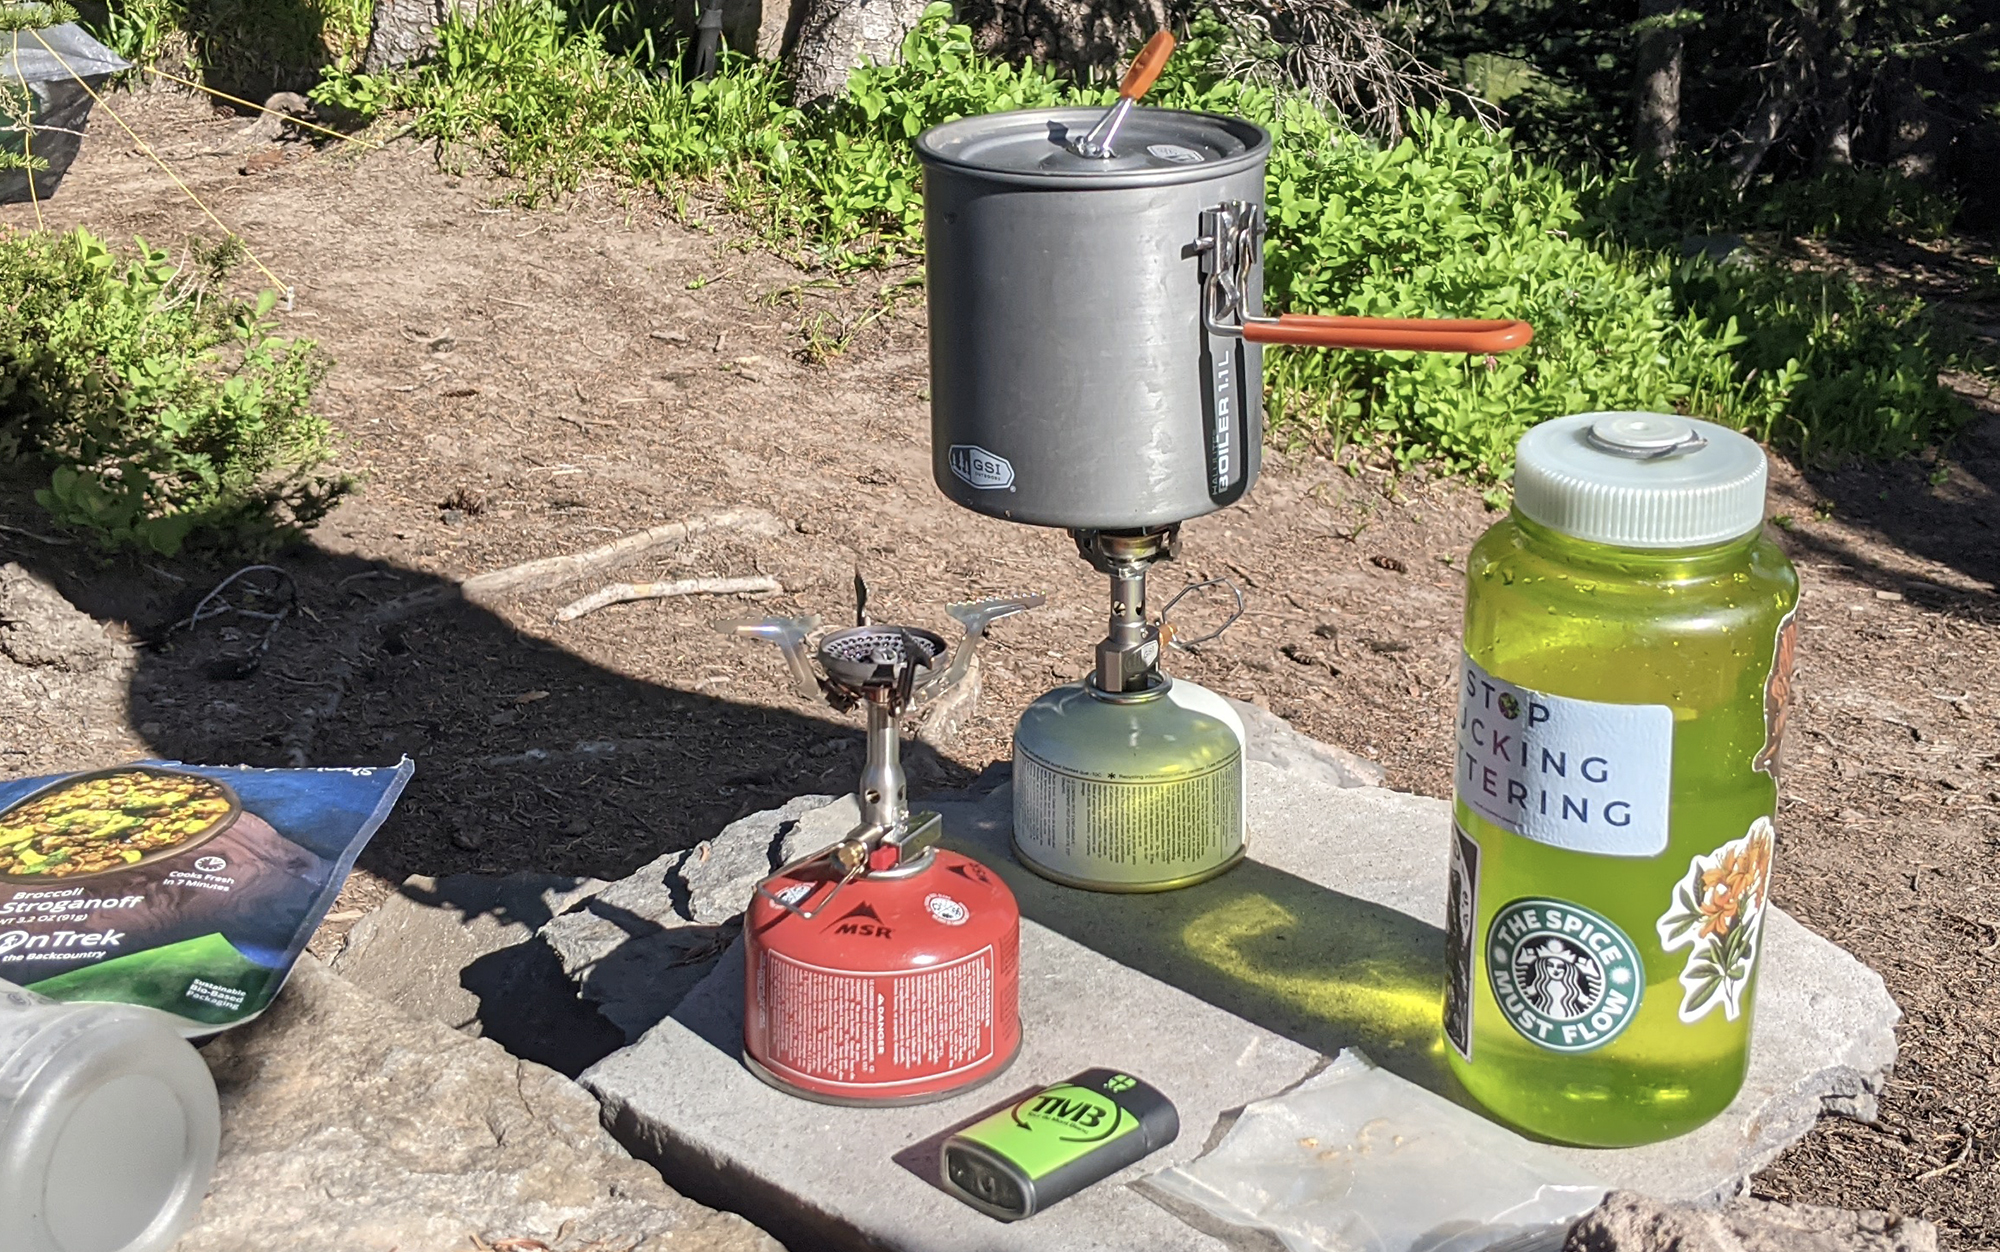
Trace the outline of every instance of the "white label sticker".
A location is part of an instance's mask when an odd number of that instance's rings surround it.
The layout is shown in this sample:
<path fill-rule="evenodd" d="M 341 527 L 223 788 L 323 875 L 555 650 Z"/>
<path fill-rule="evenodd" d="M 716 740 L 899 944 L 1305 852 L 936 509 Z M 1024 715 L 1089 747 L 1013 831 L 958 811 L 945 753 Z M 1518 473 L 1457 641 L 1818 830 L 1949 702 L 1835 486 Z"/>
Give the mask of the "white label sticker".
<path fill-rule="evenodd" d="M 954 445 L 949 448 L 949 465 L 954 475 L 976 489 L 1011 489 L 1015 482 L 1015 471 L 1009 460 L 975 445 Z"/>
<path fill-rule="evenodd" d="M 1674 715 L 1666 705 L 1613 704 L 1554 696 L 1493 678 L 1467 656 L 1463 660 L 1457 731 L 1456 793 L 1478 815 L 1513 833 L 1554 847 L 1609 856 L 1642 857 L 1656 856 L 1667 848 Z"/>
<path fill-rule="evenodd" d="M 1147 152 L 1161 159 L 1178 164 L 1191 164 L 1202 163 L 1207 159 L 1203 153 L 1180 145 L 1167 143 L 1148 145 Z"/>

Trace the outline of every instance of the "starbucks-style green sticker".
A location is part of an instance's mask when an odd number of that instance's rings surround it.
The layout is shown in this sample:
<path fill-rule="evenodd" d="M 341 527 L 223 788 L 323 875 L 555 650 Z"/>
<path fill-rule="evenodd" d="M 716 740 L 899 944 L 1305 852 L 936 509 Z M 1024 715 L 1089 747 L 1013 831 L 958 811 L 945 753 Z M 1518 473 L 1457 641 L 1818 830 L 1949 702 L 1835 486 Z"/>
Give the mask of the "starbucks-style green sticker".
<path fill-rule="evenodd" d="M 1619 1035 L 1638 1013 L 1644 983 L 1632 943 L 1616 925 L 1591 910 L 1560 900 L 1530 898 L 1514 901 L 1495 914 L 1487 934 L 1486 950 L 1490 985 L 1502 1014 L 1527 1040 L 1555 1052 L 1580 1053 L 1603 1047 Z"/>

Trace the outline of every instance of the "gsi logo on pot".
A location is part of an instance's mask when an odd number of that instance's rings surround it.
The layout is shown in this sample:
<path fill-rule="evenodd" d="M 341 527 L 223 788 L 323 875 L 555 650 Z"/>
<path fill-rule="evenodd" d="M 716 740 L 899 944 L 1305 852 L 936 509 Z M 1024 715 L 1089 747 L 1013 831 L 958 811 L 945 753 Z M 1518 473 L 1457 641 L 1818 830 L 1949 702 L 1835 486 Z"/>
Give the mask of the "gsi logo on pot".
<path fill-rule="evenodd" d="M 954 445 L 949 448 L 949 464 L 954 475 L 974 488 L 983 489 L 1011 489 L 1015 482 L 1014 468 L 1007 459 L 975 445 Z"/>

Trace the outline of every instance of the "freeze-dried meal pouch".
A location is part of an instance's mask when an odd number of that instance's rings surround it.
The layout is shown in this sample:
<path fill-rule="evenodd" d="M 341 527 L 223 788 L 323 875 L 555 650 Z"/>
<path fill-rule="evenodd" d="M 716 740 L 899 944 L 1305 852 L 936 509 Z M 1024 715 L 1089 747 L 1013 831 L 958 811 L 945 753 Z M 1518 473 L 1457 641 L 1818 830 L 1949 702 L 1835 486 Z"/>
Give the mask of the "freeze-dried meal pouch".
<path fill-rule="evenodd" d="M 359 853 L 389 813 L 415 767 L 407 758 L 390 768 L 280 770 L 143 763 L 68 775 L 0 782 L 0 978 L 57 1001 L 116 1001 L 157 1008 L 179 1019 L 184 1034 L 204 1034 L 249 1020 L 265 1009 L 340 890 Z"/>

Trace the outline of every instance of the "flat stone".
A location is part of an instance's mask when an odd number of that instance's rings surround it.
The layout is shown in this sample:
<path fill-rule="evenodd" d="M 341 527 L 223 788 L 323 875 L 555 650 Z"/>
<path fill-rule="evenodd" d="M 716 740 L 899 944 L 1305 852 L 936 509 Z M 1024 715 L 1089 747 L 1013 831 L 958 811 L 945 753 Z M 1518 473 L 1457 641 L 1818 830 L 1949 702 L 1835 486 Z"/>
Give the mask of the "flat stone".
<path fill-rule="evenodd" d="M 667 1187 L 652 1168 L 631 1159 L 600 1126 L 597 1101 L 561 1075 L 370 995 L 306 957 L 299 962 L 285 991 L 259 1020 L 212 1041 L 204 1050 L 222 1101 L 222 1151 L 215 1178 L 196 1225 L 175 1245 L 175 1252 L 228 1252 L 271 1247 L 377 1252 L 540 1246 L 562 1252 L 590 1247 L 647 1252 L 783 1252 L 774 1241 L 740 1217 L 708 1210 Z"/>
<path fill-rule="evenodd" d="M 754 1079 L 740 1062 L 744 977 L 743 946 L 737 941 L 712 974 L 637 1045 L 615 1054 L 583 1075 L 618 1138 L 704 1203 L 751 1214 L 791 1247 L 803 1249 L 977 1249 L 982 1252 L 1133 1248 L 1156 1252 L 1207 1252 L 1224 1246 L 1123 1185 L 1163 1165 L 1184 1162 L 1200 1152 L 1209 1126 L 1247 1101 L 1305 1077 L 1321 1063 L 1316 1054 L 1161 982 L 1144 977 L 1031 921 L 1022 927 L 1022 1051 L 1012 1066 L 984 1088 L 938 1103 L 898 1108 L 838 1108 L 791 1097 Z M 1183 1119 L 1180 1138 L 1167 1148 L 1025 1223 L 1000 1224 L 959 1203 L 936 1185 L 938 1147 L 945 1133 L 1086 1067 L 1120 1066 L 1171 1092 Z"/>
<path fill-rule="evenodd" d="M 1246 702 L 1227 699 L 1242 720 L 1247 734 L 1247 759 L 1277 766 L 1281 770 L 1315 776 L 1336 787 L 1381 787 L 1387 774 L 1379 763 L 1305 735 L 1282 718 L 1268 710 Z"/>
<path fill-rule="evenodd" d="M 1563 1252 L 1937 1252 L 1937 1230 L 1929 1221 L 1876 1211 L 1858 1212 L 1811 1206 L 1797 1206 L 1746 1197 L 1735 1199 L 1719 1209 L 1663 1202 L 1629 1192 L 1614 1192 L 1570 1229 Z"/>
<path fill-rule="evenodd" d="M 553 953 L 535 937 L 546 922 L 607 886 L 603 880 L 525 873 L 499 877 L 464 874 L 438 879 L 416 875 L 354 927 L 331 969 L 360 987 L 410 1012 L 475 1036 L 490 1037 L 514 1054 L 574 1075 L 627 1040 L 578 995 Z"/>
<path fill-rule="evenodd" d="M 851 1110 L 799 1101 L 762 1085 L 741 1066 L 742 962 L 740 943 L 654 1030 L 584 1074 L 621 1140 L 702 1201 L 748 1213 L 797 1246 L 874 1248 L 1205 1249 L 1224 1246 L 1122 1183 L 1196 1155 L 1226 1130 L 1231 1110 L 1287 1089 L 1348 1046 L 1416 1083 L 1461 1099 L 1444 1064 L 1440 1036 L 1449 803 L 1343 782 L 1318 754 L 1293 745 L 1264 753 L 1254 744 L 1248 767 L 1251 858 L 1210 884 L 1154 895 L 1109 895 L 1064 889 L 1026 872 L 1010 855 L 1011 789 L 915 801 L 945 815 L 947 844 L 977 856 L 1008 881 L 1023 909 L 1022 1059 L 988 1089 L 920 1108 Z M 1561 1150 L 1605 1183 L 1679 1201 L 1725 1200 L 1826 1110 L 1868 1116 L 1895 1055 L 1896 1008 L 1875 973 L 1774 908 L 1770 916 L 1750 1072 L 1738 1101 L 1708 1126 L 1670 1143 L 1620 1151 Z M 1181 1140 L 1118 1177 L 1019 1225 L 999 1225 L 950 1198 L 922 1176 L 944 1132 L 1031 1089 L 1099 1064 L 1124 1067 L 1164 1089 L 1182 1108 Z"/>
<path fill-rule="evenodd" d="M 780 808 L 748 815 L 692 849 L 667 854 L 542 925 L 539 935 L 583 997 L 632 1042 L 661 1020 L 712 968 L 735 934 L 737 921 L 758 881 L 789 860 L 837 840 L 859 821 L 855 798 L 815 795 L 796 798 Z"/>
<path fill-rule="evenodd" d="M 1418 993 L 1422 1007 L 1391 1030 L 1349 1010 L 1317 1012 L 1300 1039 L 1325 1051 L 1355 1043 L 1386 1068 L 1450 1095 L 1438 1033 L 1450 803 L 1381 789 L 1337 790 L 1254 761 L 1250 769 L 1253 875 L 1276 870 L 1323 888 L 1321 916 L 1296 911 L 1325 954 L 1307 963 L 1332 973 L 1350 996 L 1369 986 L 1384 994 L 1400 985 Z M 1823 1112 L 1870 1119 L 1897 1052 L 1895 1029 L 1901 1014 L 1877 973 L 1774 906 L 1767 916 L 1750 1064 L 1743 1088 L 1731 1106 L 1704 1127 L 1666 1143 L 1621 1150 L 1564 1149 L 1604 1182 L 1670 1200 L 1717 1202 L 1744 1191 L 1749 1177 L 1805 1133 Z M 1346 899 L 1388 908 L 1403 917 L 1402 930 L 1378 930 Z M 1286 1019 L 1282 1007 L 1238 999 L 1238 1010 L 1277 1029 Z"/>
<path fill-rule="evenodd" d="M 73 674 L 89 674 L 101 669 L 114 659 L 119 649 L 93 618 L 72 606 L 53 585 L 15 563 L 0 564 L 0 657 L 24 667 L 45 667 Z"/>

